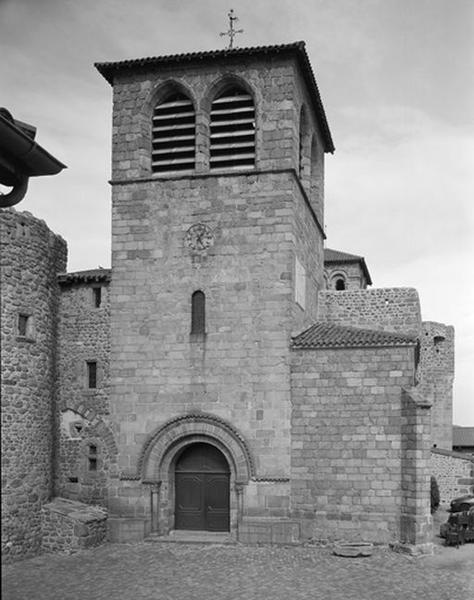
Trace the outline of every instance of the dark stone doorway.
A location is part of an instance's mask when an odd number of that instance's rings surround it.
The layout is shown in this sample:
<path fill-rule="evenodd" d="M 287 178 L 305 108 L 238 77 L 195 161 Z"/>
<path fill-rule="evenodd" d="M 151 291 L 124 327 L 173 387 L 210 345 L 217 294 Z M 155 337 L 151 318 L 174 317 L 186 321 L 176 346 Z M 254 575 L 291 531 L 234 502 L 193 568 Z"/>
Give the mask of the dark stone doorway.
<path fill-rule="evenodd" d="M 196 443 L 184 449 L 176 462 L 175 473 L 175 528 L 189 530 L 222 531 L 229 531 L 230 501 L 229 502 L 230 476 L 229 466 L 225 457 L 218 449 L 211 445 L 203 443 Z"/>

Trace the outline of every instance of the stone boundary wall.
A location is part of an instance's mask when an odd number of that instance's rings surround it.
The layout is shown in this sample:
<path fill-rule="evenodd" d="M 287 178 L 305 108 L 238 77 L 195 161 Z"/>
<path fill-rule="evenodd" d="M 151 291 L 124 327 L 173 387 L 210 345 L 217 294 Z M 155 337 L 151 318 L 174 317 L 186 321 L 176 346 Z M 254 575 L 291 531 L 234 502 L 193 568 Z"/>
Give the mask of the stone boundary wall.
<path fill-rule="evenodd" d="M 318 319 L 332 324 L 410 334 L 419 335 L 421 330 L 421 312 L 419 299 L 417 291 L 412 288 L 378 288 L 369 290 L 323 291 L 319 293 Z"/>
<path fill-rule="evenodd" d="M 103 507 L 92 506 L 62 498 L 57 498 L 42 507 L 42 549 L 46 552 L 55 552 L 72 553 L 84 549 L 100 545 L 106 540 L 107 532 L 107 512 Z"/>
<path fill-rule="evenodd" d="M 439 486 L 440 496 L 440 503 L 448 506 L 452 499 L 470 493 L 474 493 L 474 456 L 467 455 L 442 449 L 431 449 L 431 472 L 435 477 Z"/>

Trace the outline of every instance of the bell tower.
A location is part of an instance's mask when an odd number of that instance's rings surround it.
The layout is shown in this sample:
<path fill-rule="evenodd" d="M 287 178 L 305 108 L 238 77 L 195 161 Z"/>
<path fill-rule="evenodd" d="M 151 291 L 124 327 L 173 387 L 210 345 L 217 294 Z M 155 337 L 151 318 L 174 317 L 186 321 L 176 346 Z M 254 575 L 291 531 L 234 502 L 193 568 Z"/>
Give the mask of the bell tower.
<path fill-rule="evenodd" d="M 201 414 L 230 428 L 246 445 L 252 480 L 244 482 L 243 501 L 230 499 L 230 507 L 240 505 L 241 516 L 283 516 L 288 507 L 290 467 L 290 406 L 289 342 L 291 334 L 312 323 L 316 317 L 318 291 L 324 288 L 323 219 L 324 153 L 335 150 L 320 97 L 303 42 L 286 45 L 233 49 L 96 64 L 97 69 L 113 87 L 111 349 L 111 410 L 118 436 L 122 478 L 130 491 L 115 500 L 122 513 L 147 515 L 149 502 L 142 478 L 153 434 L 174 419 Z M 171 482 L 161 501 L 169 504 L 155 525 L 162 531 L 174 526 Z M 231 454 L 204 429 L 192 435 L 210 437 L 229 463 L 231 492 L 239 476 Z M 236 527 L 237 516 L 231 513 L 230 528 Z"/>

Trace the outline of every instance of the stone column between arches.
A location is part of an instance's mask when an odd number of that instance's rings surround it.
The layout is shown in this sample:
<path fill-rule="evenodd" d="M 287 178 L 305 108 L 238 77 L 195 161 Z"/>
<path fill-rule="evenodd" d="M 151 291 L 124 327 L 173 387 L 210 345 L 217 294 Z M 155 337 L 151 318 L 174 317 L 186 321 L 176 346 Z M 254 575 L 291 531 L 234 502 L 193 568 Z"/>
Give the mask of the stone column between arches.
<path fill-rule="evenodd" d="M 204 415 L 187 415 L 167 423 L 151 435 L 144 448 L 140 462 L 142 481 L 151 485 L 150 495 L 151 517 L 151 530 L 161 535 L 167 535 L 174 527 L 175 495 L 175 464 L 182 451 L 187 447 L 196 443 L 205 443 L 216 447 L 226 458 L 230 472 L 230 533 L 237 537 L 239 525 L 242 517 L 242 486 L 247 485 L 253 474 L 253 462 L 245 440 L 233 427 L 216 417 Z"/>

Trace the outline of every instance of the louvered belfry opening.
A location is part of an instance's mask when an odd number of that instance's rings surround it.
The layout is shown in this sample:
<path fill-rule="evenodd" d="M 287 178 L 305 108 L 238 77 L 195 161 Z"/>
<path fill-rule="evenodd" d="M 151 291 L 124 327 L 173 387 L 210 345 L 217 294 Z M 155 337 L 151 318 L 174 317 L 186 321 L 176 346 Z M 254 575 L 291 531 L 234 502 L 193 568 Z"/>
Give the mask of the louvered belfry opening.
<path fill-rule="evenodd" d="M 169 95 L 155 107 L 153 115 L 152 134 L 152 173 L 160 173 L 170 171 L 195 169 L 195 113 L 192 101 L 182 93 L 174 92 Z"/>
<path fill-rule="evenodd" d="M 211 112 L 210 169 L 227 168 L 246 168 L 255 166 L 255 110 L 252 96 L 242 88 L 234 87 L 227 89 L 212 101 Z"/>

